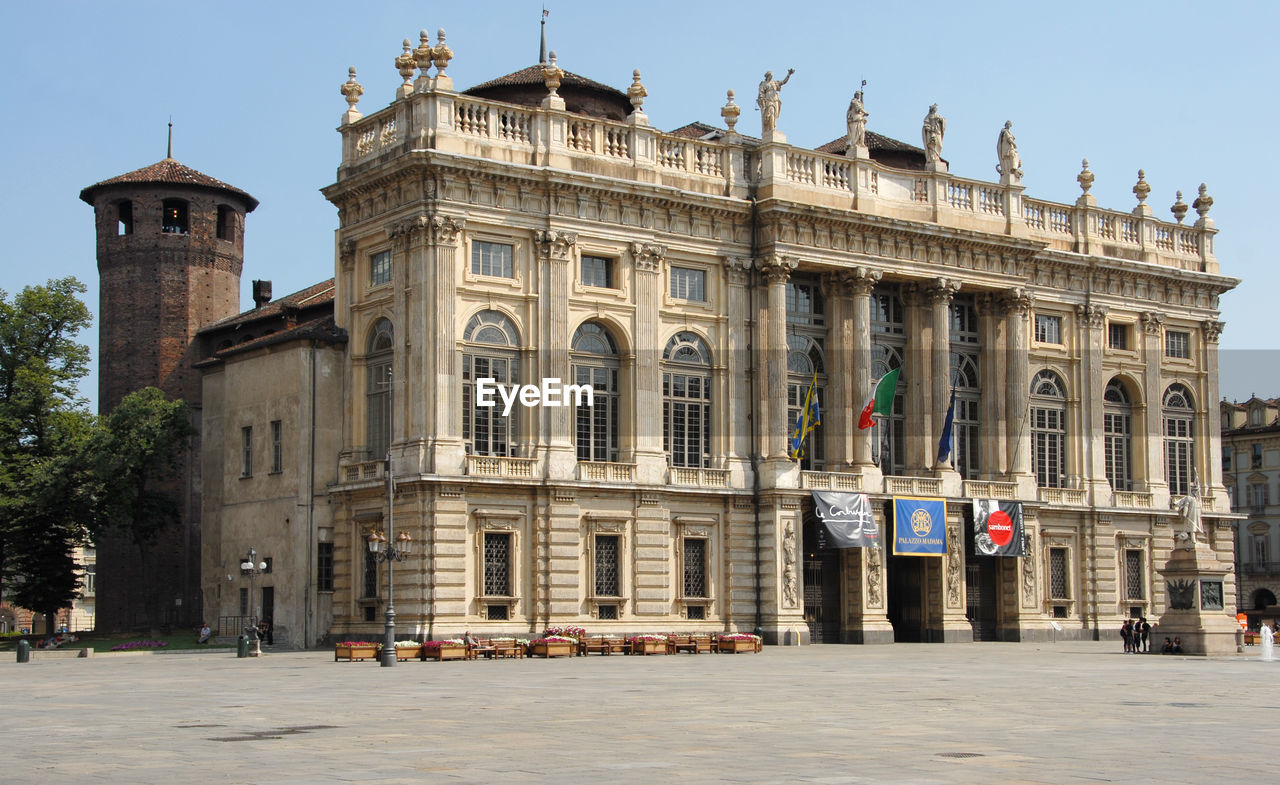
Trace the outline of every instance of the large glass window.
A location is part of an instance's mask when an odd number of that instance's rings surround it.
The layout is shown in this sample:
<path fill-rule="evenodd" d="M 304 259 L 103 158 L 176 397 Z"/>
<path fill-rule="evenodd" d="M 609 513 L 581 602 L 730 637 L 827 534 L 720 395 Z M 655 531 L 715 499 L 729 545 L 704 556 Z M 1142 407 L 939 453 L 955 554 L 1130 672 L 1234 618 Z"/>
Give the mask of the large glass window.
<path fill-rule="evenodd" d="M 1193 480 L 1194 442 L 1193 424 L 1194 412 L 1193 401 L 1187 388 L 1180 384 L 1172 384 L 1165 392 L 1162 406 L 1164 425 L 1165 467 L 1166 477 L 1171 495 L 1188 495 Z"/>
<path fill-rule="evenodd" d="M 317 562 L 316 585 L 317 591 L 334 591 L 334 551 L 332 542 L 319 542 L 317 550 Z"/>
<path fill-rule="evenodd" d="M 519 385 L 519 365 L 517 353 L 519 338 L 514 324 L 500 312 L 489 310 L 474 315 L 464 331 L 463 380 L 462 400 L 463 437 L 468 453 L 485 456 L 511 456 L 516 454 L 520 406 L 514 405 L 507 415 L 503 417 L 503 402 L 497 388 L 511 388 Z M 488 400 L 495 405 L 483 406 L 476 390 L 482 380 L 489 391 Z"/>
<path fill-rule="evenodd" d="M 1031 422 L 1033 471 L 1040 487 L 1058 488 L 1063 487 L 1066 472 L 1065 468 L 1066 424 L 1065 388 L 1059 376 L 1052 371 L 1042 370 L 1034 377 L 1031 388 Z"/>
<path fill-rule="evenodd" d="M 392 257 L 390 249 L 373 254 L 370 258 L 370 286 L 377 286 L 391 282 L 392 266 L 391 268 Z"/>
<path fill-rule="evenodd" d="M 1040 343 L 1061 344 L 1061 316 L 1035 314 L 1035 340 Z"/>
<path fill-rule="evenodd" d="M 475 240 L 472 244 L 472 252 L 471 273 L 481 275 L 508 278 L 514 278 L 513 245 Z"/>
<path fill-rule="evenodd" d="M 1167 330 L 1165 334 L 1165 356 L 1175 358 L 1190 359 L 1190 334 L 1185 331 L 1181 331 Z"/>
<path fill-rule="evenodd" d="M 673 266 L 670 270 L 670 296 L 674 298 L 702 302 L 706 301 L 706 270 L 693 269 Z"/>
<path fill-rule="evenodd" d="M 578 460 L 616 462 L 619 458 L 619 409 L 620 405 L 619 384 L 619 355 L 616 343 L 609 331 L 599 323 L 586 322 L 577 329 L 572 342 L 574 383 L 578 385 L 590 385 L 593 390 L 592 406 L 581 405 L 575 407 L 575 441 Z"/>
<path fill-rule="evenodd" d="M 694 333 L 682 332 L 672 337 L 665 348 L 663 358 L 663 405 L 664 445 L 671 467 L 710 467 L 711 377 L 710 373 L 711 357 L 705 342 Z"/>
<path fill-rule="evenodd" d="M 390 320 L 380 319 L 374 324 L 369 339 L 366 363 L 366 440 L 369 460 L 385 458 L 390 446 L 390 415 L 393 337 L 393 328 Z"/>
<path fill-rule="evenodd" d="M 902 367 L 906 349 L 905 316 L 903 305 L 895 289 L 876 289 L 871 296 L 871 327 L 872 339 L 871 374 L 874 383 L 891 370 Z M 877 421 L 872 438 L 873 459 L 885 475 L 901 476 L 905 470 L 905 402 L 906 382 L 899 377 L 890 415 Z M 861 406 L 870 390 L 855 391 L 856 405 Z"/>
<path fill-rule="evenodd" d="M 1102 419 L 1103 451 L 1106 465 L 1107 479 L 1113 491 L 1133 491 L 1133 463 L 1131 457 L 1133 450 L 1133 409 L 1129 401 L 1129 393 L 1118 379 L 1111 379 L 1102 395 Z"/>
<path fill-rule="evenodd" d="M 981 467 L 980 454 L 980 412 L 981 394 L 979 370 L 979 336 L 976 310 L 971 300 L 958 298 L 950 306 L 951 381 L 956 393 L 953 423 L 954 448 L 953 465 L 962 478 L 973 480 L 978 479 Z M 940 423 L 938 437 L 942 436 Z"/>
<path fill-rule="evenodd" d="M 613 274 L 614 260 L 610 258 L 582 254 L 581 261 L 580 276 L 582 285 L 603 288 L 614 288 L 614 278 Z"/>

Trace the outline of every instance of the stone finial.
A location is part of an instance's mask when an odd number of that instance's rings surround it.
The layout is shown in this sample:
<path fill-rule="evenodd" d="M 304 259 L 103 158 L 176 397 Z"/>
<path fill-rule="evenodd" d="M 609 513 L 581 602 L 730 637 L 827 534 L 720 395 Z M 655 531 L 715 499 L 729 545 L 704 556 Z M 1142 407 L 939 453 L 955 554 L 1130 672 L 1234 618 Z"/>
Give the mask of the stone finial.
<path fill-rule="evenodd" d="M 1145 172 L 1141 168 L 1138 172 L 1138 179 L 1132 190 L 1138 200 L 1139 205 L 1143 205 L 1151 190 L 1151 188 L 1145 180 Z"/>
<path fill-rule="evenodd" d="M 1082 169 L 1076 178 L 1082 189 L 1084 195 L 1087 195 L 1095 179 L 1095 175 L 1089 169 L 1089 163 L 1086 157 L 1082 162 Z"/>
<path fill-rule="evenodd" d="M 1176 202 L 1171 206 L 1170 211 L 1175 217 L 1178 223 L 1182 223 L 1185 216 L 1188 210 L 1188 206 L 1183 200 L 1183 194 L 1180 190 L 1176 192 Z"/>
<path fill-rule="evenodd" d="M 420 45 L 414 50 L 413 54 L 420 74 L 420 78 L 427 78 L 432 64 L 433 48 L 429 42 L 429 35 L 426 29 L 420 30 Z"/>
<path fill-rule="evenodd" d="M 1206 218 L 1215 200 L 1207 193 L 1207 184 L 1203 183 L 1199 186 L 1197 198 L 1193 201 L 1192 206 L 1200 217 L 1202 219 Z"/>
<path fill-rule="evenodd" d="M 633 113 L 641 113 L 644 100 L 648 95 L 647 90 L 641 82 L 641 73 L 639 69 L 633 70 L 633 83 L 628 87 L 627 94 L 633 107 Z"/>
<path fill-rule="evenodd" d="M 349 107 L 344 116 L 344 122 L 349 123 L 362 118 L 361 114 L 356 107 L 365 89 L 356 81 L 357 69 L 352 65 L 349 69 L 349 80 L 340 87 L 340 92 L 344 95 Z"/>
<path fill-rule="evenodd" d="M 397 97 L 402 97 L 412 92 L 412 81 L 416 65 L 416 61 L 414 56 L 410 39 L 406 38 L 403 41 L 403 52 L 395 58 L 394 64 L 403 81 Z"/>
<path fill-rule="evenodd" d="M 446 31 L 441 27 L 437 32 L 437 42 L 436 46 L 432 48 L 431 58 L 437 70 L 437 77 L 444 77 L 446 69 L 454 55 L 453 51 L 449 48 L 445 42 L 446 38 Z"/>
<path fill-rule="evenodd" d="M 727 92 L 727 102 L 721 109 L 720 113 L 727 125 L 730 133 L 736 133 L 735 128 L 736 123 L 741 113 L 741 107 L 734 102 L 735 93 L 731 88 Z"/>
<path fill-rule="evenodd" d="M 549 53 L 548 62 L 543 67 L 544 82 L 549 91 L 551 97 L 559 97 L 557 91 L 564 73 L 557 65 L 557 56 L 554 50 Z"/>

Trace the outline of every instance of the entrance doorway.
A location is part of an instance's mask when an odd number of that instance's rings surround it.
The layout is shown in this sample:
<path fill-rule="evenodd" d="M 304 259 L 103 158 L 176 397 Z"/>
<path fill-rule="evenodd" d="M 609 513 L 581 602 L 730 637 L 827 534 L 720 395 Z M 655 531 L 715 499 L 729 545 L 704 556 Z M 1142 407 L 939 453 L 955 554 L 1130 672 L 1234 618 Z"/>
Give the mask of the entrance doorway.
<path fill-rule="evenodd" d="M 998 626 L 999 615 L 998 600 L 998 588 L 1000 557 L 978 555 L 975 550 L 973 525 L 966 525 L 965 567 L 966 571 L 966 615 L 972 625 L 974 641 L 994 641 L 999 639 Z"/>
<path fill-rule="evenodd" d="M 924 557 L 902 556 L 891 556 L 886 559 L 888 602 L 888 617 L 894 629 L 894 642 L 924 642 L 926 638 L 926 572 L 928 559 Z"/>
<path fill-rule="evenodd" d="M 803 578 L 804 616 L 812 643 L 840 643 L 840 550 L 829 547 L 825 526 L 812 517 L 807 517 L 803 525 L 804 573 Z"/>

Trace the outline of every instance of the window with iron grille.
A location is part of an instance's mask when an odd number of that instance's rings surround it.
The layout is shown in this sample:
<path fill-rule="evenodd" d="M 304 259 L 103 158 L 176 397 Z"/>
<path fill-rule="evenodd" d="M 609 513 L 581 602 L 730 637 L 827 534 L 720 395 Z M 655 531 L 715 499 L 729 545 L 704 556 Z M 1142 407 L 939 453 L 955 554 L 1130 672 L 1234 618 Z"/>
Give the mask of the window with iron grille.
<path fill-rule="evenodd" d="M 374 598 L 378 597 L 378 565 L 376 554 L 368 551 L 366 546 L 364 550 L 363 593 L 362 597 L 367 598 Z M 362 540 L 361 544 L 366 545 Z"/>
<path fill-rule="evenodd" d="M 316 581 L 317 591 L 334 591 L 334 551 L 332 542 L 319 542 L 317 553 L 317 576 Z"/>
<path fill-rule="evenodd" d="M 512 535 L 508 532 L 484 532 L 483 561 L 484 595 L 497 597 L 512 596 L 512 589 L 510 556 Z"/>
<path fill-rule="evenodd" d="M 683 596 L 695 598 L 707 597 L 707 583 L 706 564 L 707 540 L 698 538 L 685 538 L 683 543 L 684 547 L 683 582 L 684 589 Z"/>
<path fill-rule="evenodd" d="M 1068 575 L 1068 550 L 1064 548 L 1051 548 L 1049 552 L 1050 592 L 1052 599 L 1066 599 L 1070 597 Z"/>
<path fill-rule="evenodd" d="M 705 606 L 697 605 L 691 605 L 686 607 L 686 617 L 690 620 L 705 620 L 706 616 L 706 610 Z"/>
<path fill-rule="evenodd" d="M 599 605 L 597 609 L 598 613 L 598 618 L 602 620 L 616 620 L 619 618 L 618 611 L 618 605 L 614 604 L 606 604 L 604 605 Z"/>
<path fill-rule="evenodd" d="M 1165 356 L 1175 358 L 1190 359 L 1190 336 L 1189 332 L 1167 330 L 1165 336 Z"/>
<path fill-rule="evenodd" d="M 619 549 L 620 537 L 615 535 L 597 535 L 595 539 L 594 566 L 595 596 L 615 597 L 620 595 L 619 567 Z"/>
<path fill-rule="evenodd" d="M 272 445 L 272 473 L 281 473 L 283 465 L 282 428 L 282 421 L 276 420 L 270 422 Z"/>
<path fill-rule="evenodd" d="M 584 254 L 581 258 L 580 276 L 582 285 L 603 288 L 614 288 L 613 277 L 613 259 L 604 257 L 594 256 Z"/>
<path fill-rule="evenodd" d="M 1040 343 L 1061 344 L 1061 317 L 1041 314 L 1035 314 L 1035 340 Z"/>
<path fill-rule="evenodd" d="M 1104 446 L 1105 474 L 1114 491 L 1131 491 L 1133 486 L 1131 463 L 1131 410 L 1128 393 L 1118 381 L 1113 380 L 1107 386 L 1104 393 Z"/>
<path fill-rule="evenodd" d="M 674 298 L 702 302 L 706 302 L 706 271 L 679 267 L 670 267 L 670 296 Z"/>
<path fill-rule="evenodd" d="M 253 473 L 252 432 L 252 426 L 244 426 L 242 429 L 242 468 L 241 477 L 251 477 Z"/>
<path fill-rule="evenodd" d="M 1143 570 L 1144 554 L 1142 550 L 1129 549 L 1124 552 L 1125 562 L 1125 577 L 1126 599 L 1133 600 L 1140 600 L 1145 598 Z"/>
<path fill-rule="evenodd" d="M 370 286 L 376 286 L 391 282 L 391 252 L 388 250 L 373 254 L 370 258 Z"/>
<path fill-rule="evenodd" d="M 513 246 L 509 244 L 503 244 L 476 240 L 472 244 L 472 254 L 471 273 L 476 274 L 497 277 L 514 278 L 513 257 Z"/>

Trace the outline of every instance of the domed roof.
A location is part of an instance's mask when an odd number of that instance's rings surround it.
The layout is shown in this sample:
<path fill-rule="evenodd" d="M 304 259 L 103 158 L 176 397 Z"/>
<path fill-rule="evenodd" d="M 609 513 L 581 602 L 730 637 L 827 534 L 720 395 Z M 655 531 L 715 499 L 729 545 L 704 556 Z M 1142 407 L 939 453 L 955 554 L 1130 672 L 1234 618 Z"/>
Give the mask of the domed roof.
<path fill-rule="evenodd" d="M 259 204 L 256 199 L 244 191 L 184 165 L 172 158 L 167 158 L 152 165 L 96 183 L 83 189 L 80 194 L 81 199 L 91 205 L 98 190 L 110 186 L 126 184 L 166 184 L 230 192 L 238 196 L 246 202 L 247 207 L 246 211 L 253 211 Z"/>
<path fill-rule="evenodd" d="M 624 92 L 564 69 L 558 93 L 564 100 L 568 112 L 619 121 L 624 120 L 631 112 L 633 108 L 628 97 Z M 548 94 L 542 64 L 536 64 L 480 84 L 463 91 L 467 95 L 525 106 L 537 107 Z"/>

